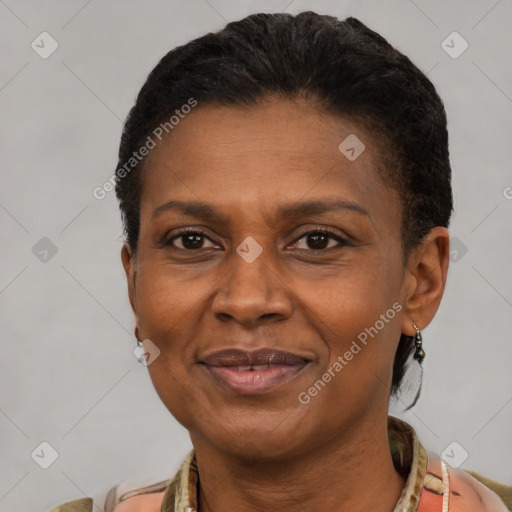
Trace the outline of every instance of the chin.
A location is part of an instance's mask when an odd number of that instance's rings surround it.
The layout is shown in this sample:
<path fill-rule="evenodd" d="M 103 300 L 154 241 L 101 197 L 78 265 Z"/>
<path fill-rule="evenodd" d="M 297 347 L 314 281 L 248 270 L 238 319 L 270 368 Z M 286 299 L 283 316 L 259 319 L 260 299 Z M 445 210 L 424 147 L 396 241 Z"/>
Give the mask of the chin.
<path fill-rule="evenodd" d="M 228 444 L 223 440 L 219 440 L 229 453 L 241 459 L 268 461 L 281 461 L 295 457 L 300 452 L 300 445 L 303 445 L 296 436 L 284 435 L 279 435 L 273 436 L 261 431 L 256 432 L 249 432 L 237 438 L 230 437 Z"/>

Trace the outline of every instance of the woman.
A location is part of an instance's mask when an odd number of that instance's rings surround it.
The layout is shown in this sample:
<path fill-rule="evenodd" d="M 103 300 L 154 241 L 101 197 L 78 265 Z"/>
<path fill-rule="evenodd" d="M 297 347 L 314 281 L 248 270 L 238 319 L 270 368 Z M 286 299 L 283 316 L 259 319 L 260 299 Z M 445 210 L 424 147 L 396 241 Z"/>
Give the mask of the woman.
<path fill-rule="evenodd" d="M 340 20 L 306 11 L 298 15 L 258 13 L 169 52 L 149 75 L 127 120 L 121 142 L 116 186 L 127 237 L 122 253 L 138 339 L 155 389 L 170 412 L 189 431 L 194 448 L 173 479 L 126 493 L 114 487 L 105 504 L 106 511 L 319 511 L 505 511 L 506 487 L 453 468 L 434 455 L 427 454 L 410 425 L 388 415 L 390 395 L 399 393 L 406 368 L 421 364 L 425 355 L 420 334 L 438 310 L 445 286 L 449 252 L 448 226 L 452 208 L 446 115 L 442 103 L 430 81 L 407 58 L 356 19 Z M 58 507 L 62 510 L 93 510 L 90 499 Z"/>

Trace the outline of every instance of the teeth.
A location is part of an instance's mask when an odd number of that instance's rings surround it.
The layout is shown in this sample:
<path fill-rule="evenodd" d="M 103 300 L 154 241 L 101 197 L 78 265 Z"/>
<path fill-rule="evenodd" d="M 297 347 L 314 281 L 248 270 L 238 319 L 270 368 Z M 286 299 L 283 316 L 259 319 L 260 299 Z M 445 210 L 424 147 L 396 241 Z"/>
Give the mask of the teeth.
<path fill-rule="evenodd" d="M 266 364 L 268 365 L 255 365 L 239 366 L 237 367 L 237 371 L 247 371 L 252 370 L 256 371 L 261 370 L 265 370 L 270 368 L 271 364 Z"/>
<path fill-rule="evenodd" d="M 253 370 L 264 370 L 269 368 L 270 367 L 267 363 L 267 365 L 256 365 L 252 366 Z"/>

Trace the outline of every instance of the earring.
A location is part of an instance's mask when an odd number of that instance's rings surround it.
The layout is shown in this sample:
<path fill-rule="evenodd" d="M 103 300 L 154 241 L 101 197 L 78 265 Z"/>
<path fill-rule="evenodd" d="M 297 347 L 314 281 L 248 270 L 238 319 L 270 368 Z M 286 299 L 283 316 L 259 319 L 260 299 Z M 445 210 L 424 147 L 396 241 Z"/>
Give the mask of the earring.
<path fill-rule="evenodd" d="M 425 353 L 423 349 L 423 345 L 421 332 L 416 325 L 413 324 L 414 328 L 416 329 L 416 333 L 414 337 L 415 352 L 414 353 L 413 357 L 421 364 L 425 357 Z"/>
<path fill-rule="evenodd" d="M 142 341 L 139 339 L 138 330 L 139 329 L 135 328 L 134 333 L 135 337 L 137 341 L 138 346 L 142 347 L 143 345 Z"/>

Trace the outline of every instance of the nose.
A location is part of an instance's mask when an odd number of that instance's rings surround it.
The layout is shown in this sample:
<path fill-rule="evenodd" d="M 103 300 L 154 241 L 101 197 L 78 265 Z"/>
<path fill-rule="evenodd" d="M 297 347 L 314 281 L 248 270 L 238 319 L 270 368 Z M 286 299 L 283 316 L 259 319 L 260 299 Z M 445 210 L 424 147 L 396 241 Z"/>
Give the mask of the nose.
<path fill-rule="evenodd" d="M 284 278 L 280 275 L 275 265 L 272 265 L 269 249 L 263 251 L 257 259 L 249 263 L 234 251 L 230 257 L 230 261 L 226 262 L 230 269 L 219 285 L 212 303 L 212 310 L 217 320 L 224 322 L 236 322 L 245 327 L 254 327 L 263 322 L 283 320 L 291 316 L 293 309 L 293 302 Z"/>

